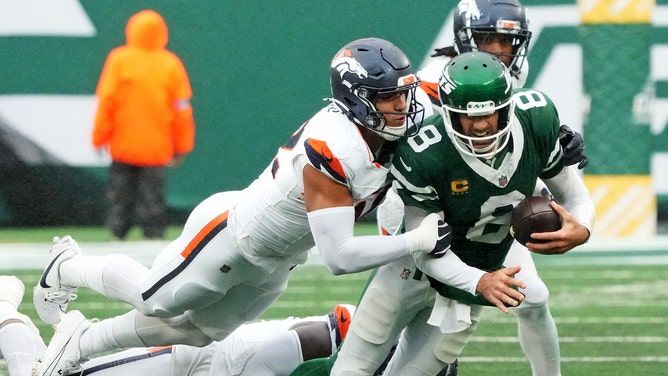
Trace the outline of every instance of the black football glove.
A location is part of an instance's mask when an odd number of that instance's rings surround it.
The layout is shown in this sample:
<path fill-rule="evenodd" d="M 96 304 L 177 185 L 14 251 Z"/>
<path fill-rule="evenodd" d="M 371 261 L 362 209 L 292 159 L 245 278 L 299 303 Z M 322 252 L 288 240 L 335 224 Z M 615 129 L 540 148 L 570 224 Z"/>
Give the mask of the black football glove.
<path fill-rule="evenodd" d="M 436 244 L 433 250 L 429 254 L 436 258 L 442 257 L 450 250 L 450 246 L 453 239 L 452 228 L 449 224 L 439 219 L 438 224 L 438 236 Z"/>
<path fill-rule="evenodd" d="M 583 169 L 588 163 L 588 157 L 584 154 L 585 146 L 584 141 L 581 134 L 572 130 L 571 128 L 566 125 L 560 125 L 560 132 L 559 141 L 563 151 L 563 158 L 565 165 L 569 166 L 571 165 L 578 164 L 578 169 Z"/>
<path fill-rule="evenodd" d="M 431 55 L 429 56 L 434 57 L 445 56 L 449 57 L 453 57 L 459 55 L 454 47 L 455 46 L 450 46 L 446 47 L 440 48 L 435 48 L 434 50 L 435 52 Z"/>

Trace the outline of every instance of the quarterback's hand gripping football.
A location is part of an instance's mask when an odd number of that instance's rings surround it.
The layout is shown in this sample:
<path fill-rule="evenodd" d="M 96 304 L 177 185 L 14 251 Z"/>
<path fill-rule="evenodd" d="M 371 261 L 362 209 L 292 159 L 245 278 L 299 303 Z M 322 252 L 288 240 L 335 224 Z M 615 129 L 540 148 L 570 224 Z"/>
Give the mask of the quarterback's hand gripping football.
<path fill-rule="evenodd" d="M 409 249 L 410 253 L 417 252 L 429 253 L 435 257 L 441 257 L 446 254 L 450 248 L 450 244 L 452 240 L 452 230 L 451 226 L 440 219 L 439 215 L 435 213 L 431 213 L 423 219 L 419 226 L 413 230 L 406 233 L 409 240 Z"/>
<path fill-rule="evenodd" d="M 578 169 L 583 169 L 588 163 L 588 157 L 584 154 L 585 146 L 583 138 L 581 134 L 572 130 L 571 128 L 566 125 L 560 125 L 560 134 L 559 139 L 563 152 L 563 158 L 565 165 L 569 166 L 574 164 L 578 164 Z"/>

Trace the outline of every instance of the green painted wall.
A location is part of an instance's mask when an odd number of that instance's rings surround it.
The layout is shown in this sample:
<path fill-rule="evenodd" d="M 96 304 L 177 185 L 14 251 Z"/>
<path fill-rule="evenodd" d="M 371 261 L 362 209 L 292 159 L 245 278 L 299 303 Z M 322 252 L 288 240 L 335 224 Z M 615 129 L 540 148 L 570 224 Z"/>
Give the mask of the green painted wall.
<path fill-rule="evenodd" d="M 65 94 L 92 95 L 104 60 L 110 49 L 124 42 L 124 27 L 129 16 L 140 9 L 151 8 L 163 14 L 170 28 L 169 48 L 182 58 L 189 73 L 194 91 L 193 102 L 197 127 L 196 147 L 182 167 L 169 173 L 169 204 L 176 208 L 187 211 L 213 192 L 243 188 L 253 180 L 270 161 L 277 149 L 299 125 L 323 105 L 322 98 L 329 96 L 328 65 L 333 54 L 345 43 L 360 37 L 375 36 L 391 40 L 401 47 L 418 67 L 456 1 L 415 0 L 411 1 L 322 1 L 288 0 L 277 1 L 119 0 L 112 1 L 82 0 L 81 4 L 96 29 L 94 37 L 0 36 L 0 95 L 19 94 Z M 99 221 L 104 210 L 105 168 L 79 168 L 85 182 L 75 196 L 89 198 L 80 202 L 79 210 L 88 213 L 80 217 L 91 222 Z M 530 84 L 547 60 L 552 47 L 565 41 L 581 44 L 579 29 L 572 27 L 553 27 L 544 30 L 532 51 Z M 10 210 L 6 196 L 0 207 L 0 223 L 13 223 L 16 211 Z M 527 6 L 555 4 L 572 5 L 572 1 L 524 1 Z M 70 179 L 64 168 L 56 166 L 56 181 Z M 668 43 L 668 32 L 651 33 L 659 43 Z M 0 174 L 0 184 L 8 186 L 16 175 Z M 54 180 L 52 172 L 48 180 L 42 176 L 29 184 L 47 184 Z M 20 223 L 44 224 L 37 218 L 27 215 Z M 33 199 L 48 205 L 48 190 Z M 668 149 L 664 141 L 653 141 L 654 148 Z M 606 59 L 625 47 L 612 47 Z M 52 223 L 60 223 L 54 211 Z M 600 140 L 586 138 L 589 145 Z M 603 35 L 596 43 L 606 43 Z M 666 140 L 665 132 L 657 137 Z"/>

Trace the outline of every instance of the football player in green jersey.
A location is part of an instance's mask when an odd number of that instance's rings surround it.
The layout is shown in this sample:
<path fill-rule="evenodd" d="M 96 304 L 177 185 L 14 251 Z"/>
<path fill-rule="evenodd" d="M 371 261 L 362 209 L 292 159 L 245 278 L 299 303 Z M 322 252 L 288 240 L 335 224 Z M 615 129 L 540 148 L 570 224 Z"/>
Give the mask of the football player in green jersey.
<path fill-rule="evenodd" d="M 346 339 L 332 368 L 332 375 L 371 375 L 389 350 L 396 335 L 401 335 L 397 350 L 384 375 L 434 375 L 458 357 L 478 325 L 482 304 L 496 306 L 507 314 L 509 307 L 518 306 L 524 298 L 516 288 L 525 288 L 524 283 L 512 277 L 521 269 L 517 266 L 504 267 L 503 262 L 513 240 L 509 232 L 511 211 L 524 198 L 533 194 L 537 178 L 542 178 L 556 199 L 553 207 L 562 217 L 562 228 L 554 232 L 535 234 L 527 247 L 534 252 L 549 254 L 563 253 L 585 242 L 589 238 L 595 215 L 593 205 L 583 181 L 574 169 L 565 168 L 559 143 L 559 120 L 556 108 L 547 95 L 532 89 L 512 90 L 512 82 L 507 69 L 498 58 L 483 52 L 468 52 L 453 58 L 444 69 L 439 84 L 441 113 L 426 119 L 418 135 L 400 143 L 393 161 L 393 172 L 400 196 L 406 205 L 404 221 L 407 229 L 414 228 L 427 213 L 439 213 L 451 227 L 451 248 L 441 257 L 405 258 L 379 268 L 367 286 Z"/>
<path fill-rule="evenodd" d="M 428 95 L 436 113 L 441 106 L 438 90 L 438 83 L 444 67 L 450 59 L 460 53 L 479 50 L 496 55 L 509 69 L 515 89 L 523 87 L 529 71 L 528 48 L 532 34 L 527 9 L 518 0 L 461 0 L 452 13 L 454 41 L 452 46 L 437 49 L 428 62 L 417 74 L 421 81 L 420 86 Z M 519 344 L 530 364 L 533 375 L 558 376 L 562 373 L 558 330 L 549 308 L 549 289 L 539 275 L 530 252 L 518 242 L 513 242 L 505 260 L 505 265 L 520 265 L 522 270 L 515 276 L 527 285 L 527 290 L 519 290 L 527 296 L 521 305 L 510 310 L 517 318 L 517 329 Z M 394 188 L 387 193 L 383 202 L 377 209 L 376 216 L 380 233 L 395 234 L 403 228 L 403 203 Z M 562 124 L 560 140 L 563 152 L 563 159 L 566 165 L 576 165 L 580 170 L 588 164 L 582 136 Z M 551 196 L 541 179 L 538 179 L 534 195 Z"/>

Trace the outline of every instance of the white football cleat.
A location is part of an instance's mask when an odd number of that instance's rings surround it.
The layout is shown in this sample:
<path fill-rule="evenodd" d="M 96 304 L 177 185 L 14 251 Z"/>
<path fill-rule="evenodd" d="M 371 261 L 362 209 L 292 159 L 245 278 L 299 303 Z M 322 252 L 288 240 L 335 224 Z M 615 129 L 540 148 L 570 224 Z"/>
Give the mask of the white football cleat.
<path fill-rule="evenodd" d="M 62 315 L 62 318 L 59 324 L 55 325 L 55 333 L 42 359 L 38 360 L 35 365 L 32 372 L 32 376 L 62 376 L 82 373 L 82 368 L 79 362 L 87 360 L 81 356 L 79 345 L 80 336 L 91 326 L 92 321 L 86 319 L 81 312 L 77 310 L 73 310 Z"/>
<path fill-rule="evenodd" d="M 60 281 L 60 264 L 80 253 L 80 249 L 76 241 L 68 235 L 62 238 L 54 237 L 49 262 L 33 292 L 33 302 L 37 313 L 44 322 L 50 324 L 57 324 L 60 320 L 61 315 L 66 312 L 67 306 L 70 301 L 76 299 L 76 291 L 79 287 L 62 285 Z"/>
<path fill-rule="evenodd" d="M 25 291 L 25 287 L 21 280 L 14 276 L 2 275 L 4 276 L 0 276 L 0 301 L 5 301 L 11 304 L 13 307 L 18 308 L 22 300 Z"/>

